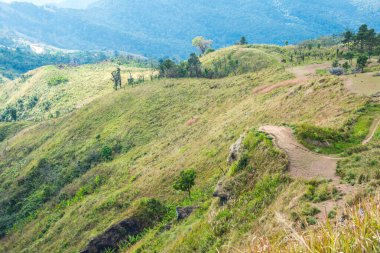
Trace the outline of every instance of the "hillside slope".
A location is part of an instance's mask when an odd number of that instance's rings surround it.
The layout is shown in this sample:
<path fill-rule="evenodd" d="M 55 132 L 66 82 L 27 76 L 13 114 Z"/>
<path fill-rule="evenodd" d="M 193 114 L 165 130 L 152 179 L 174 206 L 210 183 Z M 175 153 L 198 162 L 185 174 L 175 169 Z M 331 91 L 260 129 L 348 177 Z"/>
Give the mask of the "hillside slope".
<path fill-rule="evenodd" d="M 89 242 L 115 224 L 128 218 L 138 220 L 143 229 L 131 237 L 125 238 L 119 248 L 119 252 L 214 252 L 216 248 L 221 252 L 229 252 L 233 247 L 244 248 L 252 236 L 283 236 L 284 231 L 275 217 L 276 212 L 281 212 L 289 223 L 301 230 L 315 221 L 315 206 L 323 197 L 331 199 L 337 195 L 329 181 L 307 181 L 290 177 L 286 171 L 289 161 L 285 153 L 274 145 L 270 137 L 257 131 L 262 125 L 317 126 L 339 132 L 353 122 L 362 122 L 361 116 L 365 115 L 370 98 L 349 94 L 340 78 L 331 76 L 313 76 L 299 83 L 262 93 L 253 92 L 259 87 L 275 84 L 295 77 L 276 61 L 278 54 L 268 52 L 271 64 L 257 69 L 253 72 L 214 80 L 202 79 L 162 79 L 115 91 L 106 80 L 112 65 L 93 65 L 59 70 L 54 67 L 46 67 L 35 71 L 25 83 L 14 82 L 0 91 L 3 96 L 8 93 L 6 101 L 14 101 L 19 97 L 39 92 L 47 97 L 65 94 L 53 110 L 61 110 L 60 104 L 77 109 L 62 116 L 37 123 L 22 124 L 0 142 L 0 231 L 2 236 L 0 252 L 78 252 L 86 248 Z M 184 193 L 175 191 L 172 186 L 180 171 L 192 167 L 197 173 L 196 183 L 190 200 Z M 339 164 L 338 170 L 345 181 L 361 174 L 354 152 Z M 37 82 L 57 73 L 66 75 L 74 82 L 50 90 L 45 84 Z M 244 154 L 231 165 L 226 162 L 230 146 L 244 134 Z M 222 182 L 229 196 L 226 206 L 220 206 L 212 195 L 218 181 Z M 175 209 L 178 205 L 199 207 L 187 220 L 175 221 Z M 372 152 L 378 152 L 379 132 L 366 147 L 378 147 L 370 150 L 361 150 L 368 159 Z M 29 114 L 41 115 L 41 119 L 46 119 L 39 106 Z M 85 94 L 92 98 L 83 104 L 77 98 Z M 91 89 L 79 89 L 87 84 Z M 209 58 L 217 59 L 217 52 Z M 149 220 L 158 221 L 152 225 Z"/>
<path fill-rule="evenodd" d="M 27 120 L 40 121 L 45 119 L 63 116 L 99 97 L 114 91 L 111 77 L 111 73 L 116 70 L 119 64 L 109 62 L 90 65 L 84 65 L 75 67 L 67 65 L 53 66 L 46 66 L 29 72 L 14 81 L 9 81 L 0 86 L 0 114 L 8 108 L 14 108 L 17 112 L 17 120 Z M 127 81 L 131 74 L 133 78 L 137 79 L 143 77 L 148 80 L 155 74 L 155 70 L 151 70 L 147 68 L 140 68 L 129 65 L 120 66 L 121 70 L 122 86 L 127 86 Z"/>

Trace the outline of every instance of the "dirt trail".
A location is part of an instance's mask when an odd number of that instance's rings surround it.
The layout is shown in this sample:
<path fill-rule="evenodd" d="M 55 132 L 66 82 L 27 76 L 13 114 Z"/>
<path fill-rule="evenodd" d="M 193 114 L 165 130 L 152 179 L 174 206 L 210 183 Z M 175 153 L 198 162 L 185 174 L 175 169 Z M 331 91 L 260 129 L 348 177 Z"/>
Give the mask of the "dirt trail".
<path fill-rule="evenodd" d="M 366 138 L 363 140 L 362 144 L 365 145 L 369 143 L 373 138 L 376 132 L 380 125 L 380 116 L 376 118 L 373 122 L 371 126 L 368 134 Z"/>
<path fill-rule="evenodd" d="M 289 68 L 286 70 L 294 74 L 295 78 L 270 85 L 258 87 L 252 91 L 256 94 L 263 94 L 268 93 L 278 88 L 283 87 L 294 85 L 307 81 L 313 77 L 318 69 L 324 69 L 329 67 L 331 63 L 325 63 L 321 64 L 314 64 Z"/>
<path fill-rule="evenodd" d="M 348 196 L 353 194 L 355 190 L 354 186 L 340 183 L 340 178 L 335 174 L 337 165 L 338 158 L 321 155 L 310 151 L 299 143 L 294 136 L 290 128 L 281 126 L 263 126 L 259 130 L 274 137 L 274 143 L 288 155 L 290 163 L 289 166 L 289 173 L 292 177 L 309 180 L 317 178 L 331 180 L 333 185 L 344 195 Z M 330 200 L 318 204 L 318 208 L 322 211 L 318 218 L 325 219 L 328 212 L 334 209 L 334 207 L 343 207 L 346 202 L 342 199 L 338 201 Z"/>
<path fill-rule="evenodd" d="M 284 150 L 287 154 L 289 158 L 290 162 L 290 168 L 289 172 L 291 176 L 296 178 L 311 179 L 320 177 L 321 178 L 330 179 L 338 183 L 340 178 L 335 175 L 335 171 L 337 164 L 337 158 L 334 158 L 317 154 L 310 151 L 299 143 L 294 137 L 290 128 L 281 126 L 263 126 L 259 130 L 267 133 L 271 135 L 275 138 L 275 142 L 278 147 Z"/>

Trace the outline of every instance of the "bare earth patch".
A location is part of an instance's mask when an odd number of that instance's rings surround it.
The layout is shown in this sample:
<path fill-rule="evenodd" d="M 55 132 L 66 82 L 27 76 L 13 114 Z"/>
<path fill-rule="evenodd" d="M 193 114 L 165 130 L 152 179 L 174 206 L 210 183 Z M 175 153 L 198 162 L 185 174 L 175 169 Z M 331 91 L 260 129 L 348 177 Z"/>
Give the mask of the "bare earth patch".
<path fill-rule="evenodd" d="M 279 88 L 284 87 L 295 85 L 308 81 L 311 77 L 313 77 L 318 69 L 325 69 L 329 67 L 331 63 L 324 63 L 322 64 L 313 64 L 309 65 L 290 68 L 289 67 L 288 71 L 294 74 L 295 78 L 277 83 L 271 85 L 258 87 L 254 89 L 253 93 L 258 94 L 265 94 Z"/>
<path fill-rule="evenodd" d="M 362 144 L 365 145 L 369 143 L 373 138 L 380 124 L 380 116 L 376 118 L 373 122 L 371 126 L 368 134 L 367 137 L 363 140 Z"/>
<path fill-rule="evenodd" d="M 309 77 L 316 74 L 316 71 L 319 69 L 326 69 L 330 67 L 331 65 L 331 63 L 327 62 L 328 63 L 317 64 L 313 64 L 304 66 L 294 67 L 289 69 L 289 71 L 293 73 L 296 77 L 296 78 Z"/>
<path fill-rule="evenodd" d="M 314 179 L 322 179 L 331 180 L 334 187 L 336 187 L 343 195 L 350 195 L 354 193 L 355 189 L 353 186 L 340 183 L 340 177 L 336 175 L 337 162 L 340 158 L 336 158 L 322 155 L 312 152 L 300 144 L 293 135 L 290 128 L 282 126 L 264 126 L 259 129 L 261 131 L 271 135 L 274 139 L 274 143 L 287 154 L 290 162 L 289 167 L 289 174 L 294 178 L 309 180 Z M 321 219 L 326 219 L 328 212 L 337 207 L 343 208 L 346 202 L 342 199 L 337 201 L 331 199 L 318 204 L 319 209 L 322 211 L 317 217 Z"/>
<path fill-rule="evenodd" d="M 369 96 L 373 95 L 379 92 L 380 92 L 380 76 L 374 76 L 374 72 L 370 73 L 365 73 L 361 74 L 351 75 L 345 78 L 345 86 L 347 90 L 353 93 Z"/>

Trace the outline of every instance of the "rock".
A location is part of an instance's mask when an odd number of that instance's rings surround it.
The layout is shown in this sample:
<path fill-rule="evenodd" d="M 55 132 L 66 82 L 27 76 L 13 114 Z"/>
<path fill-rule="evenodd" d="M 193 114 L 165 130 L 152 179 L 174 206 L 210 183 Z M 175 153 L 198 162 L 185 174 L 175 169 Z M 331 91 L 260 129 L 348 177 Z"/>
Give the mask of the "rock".
<path fill-rule="evenodd" d="M 95 253 L 102 252 L 108 248 L 113 248 L 121 241 L 128 236 L 135 236 L 142 232 L 145 228 L 141 227 L 137 219 L 133 218 L 130 218 L 110 227 L 107 231 L 91 240 L 86 248 L 80 253 Z"/>
<path fill-rule="evenodd" d="M 223 184 L 223 180 L 219 181 L 214 191 L 213 196 L 214 197 L 218 197 L 220 201 L 220 205 L 222 206 L 226 204 L 228 200 L 228 194 L 225 190 Z"/>
<path fill-rule="evenodd" d="M 329 147 L 332 145 L 327 141 L 320 141 L 307 138 L 308 139 L 305 139 L 306 142 L 315 146 L 320 147 Z"/>
<path fill-rule="evenodd" d="M 339 76 L 344 74 L 344 69 L 340 67 L 333 67 L 335 68 L 331 68 L 329 71 L 332 75 L 336 75 Z"/>
<path fill-rule="evenodd" d="M 178 221 L 185 219 L 191 215 L 193 211 L 197 209 L 199 207 L 189 206 L 187 207 L 178 207 L 176 208 L 177 220 Z"/>
<path fill-rule="evenodd" d="M 118 223 L 113 225 L 104 232 L 94 238 L 87 244 L 86 248 L 81 251 L 81 253 L 98 253 L 103 252 L 107 249 L 116 249 L 118 244 L 130 236 L 135 236 L 141 233 L 146 229 L 152 227 L 162 220 L 167 212 L 167 208 L 163 205 L 157 200 L 153 199 L 143 199 L 136 207 L 134 214 L 130 218 L 125 219 Z"/>
<path fill-rule="evenodd" d="M 243 134 L 230 148 L 230 152 L 227 159 L 228 164 L 232 164 L 234 161 L 238 160 L 238 158 L 241 152 L 242 148 L 243 141 L 245 137 L 245 134 Z"/>

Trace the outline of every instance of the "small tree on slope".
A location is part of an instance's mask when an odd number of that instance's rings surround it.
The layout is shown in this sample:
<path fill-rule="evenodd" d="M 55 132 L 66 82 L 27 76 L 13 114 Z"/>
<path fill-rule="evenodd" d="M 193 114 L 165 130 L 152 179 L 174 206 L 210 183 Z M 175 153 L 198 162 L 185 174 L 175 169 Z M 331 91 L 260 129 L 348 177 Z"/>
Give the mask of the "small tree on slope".
<path fill-rule="evenodd" d="M 195 184 L 196 173 L 193 169 L 189 169 L 187 170 L 181 171 L 180 175 L 176 182 L 174 183 L 173 188 L 176 190 L 187 192 L 189 196 L 190 199 L 191 197 L 191 189 Z"/>

